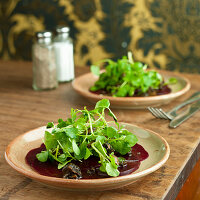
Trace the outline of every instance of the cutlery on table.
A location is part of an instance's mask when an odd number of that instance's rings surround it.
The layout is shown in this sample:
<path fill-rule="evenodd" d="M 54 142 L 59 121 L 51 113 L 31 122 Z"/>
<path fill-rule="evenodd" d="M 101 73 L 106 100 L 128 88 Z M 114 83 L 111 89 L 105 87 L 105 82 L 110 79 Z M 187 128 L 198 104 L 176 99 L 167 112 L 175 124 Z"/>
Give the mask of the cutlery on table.
<path fill-rule="evenodd" d="M 181 124 L 183 122 L 189 118 L 193 115 L 199 110 L 200 110 L 200 100 L 192 104 L 191 105 L 187 110 L 182 112 L 170 122 L 169 127 L 174 128 L 175 128 Z"/>
<path fill-rule="evenodd" d="M 169 126 L 174 128 L 181 124 L 184 121 L 194 114 L 194 113 L 200 109 L 200 92 L 196 92 L 185 101 L 179 105 L 175 107 L 171 110 L 167 112 L 164 111 L 160 108 L 158 108 L 148 107 L 148 109 L 152 114 L 154 116 L 157 118 L 169 120 L 171 120 L 170 124 L 171 125 Z M 183 111 L 182 113 L 178 114 L 177 113 L 178 110 L 183 107 L 189 104 L 192 104 L 187 111 Z M 198 101 L 197 103 L 193 103 L 196 101 Z"/>

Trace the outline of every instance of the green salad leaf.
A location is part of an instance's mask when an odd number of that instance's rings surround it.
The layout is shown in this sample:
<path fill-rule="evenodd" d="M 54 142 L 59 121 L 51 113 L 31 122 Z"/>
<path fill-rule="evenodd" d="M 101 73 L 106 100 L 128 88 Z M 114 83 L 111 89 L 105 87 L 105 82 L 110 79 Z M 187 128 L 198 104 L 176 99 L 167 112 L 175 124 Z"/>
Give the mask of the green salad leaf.
<path fill-rule="evenodd" d="M 37 154 L 36 156 L 38 160 L 42 162 L 46 162 L 48 159 L 48 151 L 42 151 L 42 152 Z"/>
<path fill-rule="evenodd" d="M 157 90 L 161 88 L 165 85 L 173 84 L 176 83 L 176 78 L 171 78 L 165 84 L 163 77 L 157 72 L 153 70 L 147 70 L 147 65 L 140 62 L 133 62 L 132 52 L 128 52 L 128 57 L 124 56 L 120 59 L 115 62 L 109 59 L 106 59 L 99 62 L 100 64 L 107 63 L 105 67 L 105 71 L 100 74 L 100 65 L 91 65 L 91 72 L 95 75 L 99 76 L 99 79 L 95 83 L 89 90 L 93 92 L 100 90 L 104 90 L 109 94 L 114 97 L 125 97 L 129 96 L 132 97 L 137 91 L 137 95 L 149 95 L 148 92 L 150 93 L 153 90 Z"/>
<path fill-rule="evenodd" d="M 71 109 L 71 118 L 66 119 L 68 120 L 59 119 L 57 125 L 51 122 L 47 124 L 47 128 L 52 128 L 45 132 L 44 139 L 44 143 L 47 150 L 41 152 L 36 155 L 37 159 L 42 162 L 46 162 L 48 159 L 55 160 L 58 164 L 58 169 L 62 168 L 69 163 L 75 161 L 80 161 L 85 160 L 91 157 L 91 156 L 95 156 L 99 158 L 99 163 L 101 163 L 100 170 L 106 173 L 110 176 L 114 176 L 114 177 L 119 175 L 118 165 L 115 160 L 116 156 L 114 153 L 121 156 L 119 156 L 119 160 L 123 160 L 123 155 L 127 154 L 136 143 L 138 140 L 136 136 L 131 133 L 118 123 L 116 117 L 110 108 L 110 102 L 106 99 L 102 99 L 96 103 L 96 107 L 92 110 L 88 110 L 85 106 L 83 110 L 75 109 Z M 106 109 L 109 115 L 113 117 L 114 121 L 107 121 L 105 117 Z M 110 153 L 106 147 L 109 145 L 112 150 Z M 116 125 L 114 126 L 109 125 L 111 122 Z"/>

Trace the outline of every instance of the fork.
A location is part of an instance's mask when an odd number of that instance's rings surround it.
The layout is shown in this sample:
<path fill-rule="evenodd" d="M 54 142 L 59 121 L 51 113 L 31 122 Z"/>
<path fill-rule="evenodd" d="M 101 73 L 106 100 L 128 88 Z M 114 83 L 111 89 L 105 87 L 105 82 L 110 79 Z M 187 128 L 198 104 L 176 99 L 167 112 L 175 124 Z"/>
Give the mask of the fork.
<path fill-rule="evenodd" d="M 176 111 L 183 107 L 198 100 L 200 100 L 200 92 L 196 92 L 185 101 L 181 104 L 175 107 L 171 110 L 167 112 L 164 111 L 160 108 L 149 107 L 147 108 L 152 114 L 154 116 L 157 118 L 163 119 L 170 120 L 174 119 L 177 115 Z"/>

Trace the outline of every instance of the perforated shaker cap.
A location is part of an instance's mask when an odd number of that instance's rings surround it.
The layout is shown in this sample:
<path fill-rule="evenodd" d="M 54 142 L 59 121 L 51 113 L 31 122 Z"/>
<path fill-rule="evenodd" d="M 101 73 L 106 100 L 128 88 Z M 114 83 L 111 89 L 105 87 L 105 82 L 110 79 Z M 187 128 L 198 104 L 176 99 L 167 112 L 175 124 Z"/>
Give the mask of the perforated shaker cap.
<path fill-rule="evenodd" d="M 48 31 L 41 31 L 36 33 L 37 38 L 48 38 L 52 37 L 52 32 Z"/>
<path fill-rule="evenodd" d="M 70 29 L 69 27 L 65 26 L 57 26 L 56 30 L 58 34 L 59 33 L 69 33 Z"/>

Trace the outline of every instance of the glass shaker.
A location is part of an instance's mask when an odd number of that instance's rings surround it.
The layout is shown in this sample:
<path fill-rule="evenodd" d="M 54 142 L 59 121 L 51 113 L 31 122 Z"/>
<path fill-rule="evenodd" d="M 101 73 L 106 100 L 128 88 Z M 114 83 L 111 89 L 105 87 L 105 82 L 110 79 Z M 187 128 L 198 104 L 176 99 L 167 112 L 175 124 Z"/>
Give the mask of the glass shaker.
<path fill-rule="evenodd" d="M 33 44 L 32 51 L 33 71 L 33 89 L 36 90 L 44 90 L 56 88 L 58 85 L 56 69 L 55 52 L 52 41 L 52 33 L 48 31 L 43 31 L 41 32 L 37 32 L 36 35 L 37 41 Z"/>
<path fill-rule="evenodd" d="M 54 43 L 56 59 L 57 71 L 57 78 L 59 82 L 67 82 L 72 80 L 73 78 L 74 80 L 74 67 L 73 48 L 73 44 L 71 39 L 69 36 L 69 31 L 70 31 L 69 27 L 63 26 L 58 26 L 56 30 L 57 34 L 55 38 L 54 39 Z"/>

